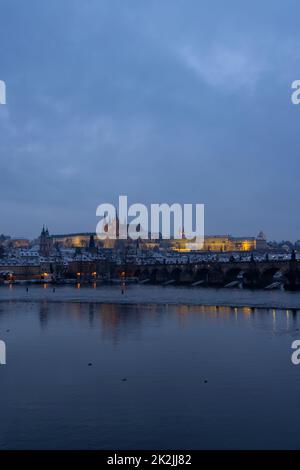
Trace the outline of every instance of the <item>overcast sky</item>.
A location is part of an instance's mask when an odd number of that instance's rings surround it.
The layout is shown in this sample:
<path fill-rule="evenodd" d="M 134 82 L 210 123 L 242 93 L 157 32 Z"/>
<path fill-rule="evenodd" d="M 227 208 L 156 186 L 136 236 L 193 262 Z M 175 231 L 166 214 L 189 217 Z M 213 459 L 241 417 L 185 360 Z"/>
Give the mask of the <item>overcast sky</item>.
<path fill-rule="evenodd" d="M 0 79 L 5 80 L 7 88 L 7 105 L 0 107 L 0 231 L 15 236 L 36 236 L 44 223 L 52 233 L 96 230 L 96 205 L 105 202 L 116 202 L 119 194 L 127 194 L 131 203 L 205 203 L 206 234 L 256 235 L 262 228 L 270 239 L 300 239 L 299 194 L 300 156 L 300 107 L 291 104 L 291 82 L 300 78 L 300 54 L 299 1 L 181 0 L 0 0 Z"/>

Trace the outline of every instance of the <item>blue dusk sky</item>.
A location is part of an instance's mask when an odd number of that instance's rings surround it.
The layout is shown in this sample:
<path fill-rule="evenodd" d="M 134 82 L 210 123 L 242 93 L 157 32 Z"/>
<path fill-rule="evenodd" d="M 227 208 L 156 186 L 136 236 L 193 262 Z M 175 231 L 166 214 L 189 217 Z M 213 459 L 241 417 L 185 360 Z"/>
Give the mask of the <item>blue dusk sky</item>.
<path fill-rule="evenodd" d="M 269 239 L 299 239 L 300 107 L 291 103 L 291 83 L 300 77 L 300 34 L 299 21 L 300 5 L 298 0 L 218 0 L 0 0 L 0 77 L 7 85 L 7 104 L 0 107 L 0 232 L 14 236 L 37 236 L 44 223 L 52 233 L 96 230 L 96 205 L 105 202 L 117 203 L 119 194 L 127 194 L 131 203 L 205 203 L 206 234 L 256 235 L 262 228 Z"/>

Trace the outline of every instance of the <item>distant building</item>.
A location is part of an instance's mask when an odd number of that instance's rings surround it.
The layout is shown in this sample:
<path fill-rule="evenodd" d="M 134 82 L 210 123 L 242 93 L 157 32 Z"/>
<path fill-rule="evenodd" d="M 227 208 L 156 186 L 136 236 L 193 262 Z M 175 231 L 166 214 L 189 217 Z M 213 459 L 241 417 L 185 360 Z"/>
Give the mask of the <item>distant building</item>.
<path fill-rule="evenodd" d="M 82 233 L 76 233 L 64 234 L 58 235 L 60 234 L 53 235 L 51 236 L 52 242 L 55 246 L 56 244 L 67 248 L 85 248 L 89 247 L 91 236 L 95 237 L 95 233 L 88 232 L 84 232 Z"/>
<path fill-rule="evenodd" d="M 204 239 L 204 243 L 201 251 L 222 252 L 234 252 L 253 251 L 257 249 L 257 239 L 254 237 L 235 237 L 228 235 L 214 235 L 212 236 L 206 236 Z M 194 241 L 183 239 L 171 241 L 172 249 L 179 252 L 190 251 Z"/>
<path fill-rule="evenodd" d="M 194 239 L 187 239 L 183 230 L 180 238 L 176 239 L 164 240 L 159 237 L 153 241 L 150 237 L 147 239 L 142 239 L 137 242 L 130 239 L 124 240 L 118 238 L 120 231 L 129 228 L 120 224 L 117 217 L 116 220 L 111 223 L 111 227 L 115 228 L 116 240 L 108 237 L 101 240 L 98 239 L 96 233 L 89 232 L 65 234 L 61 235 L 53 235 L 51 238 L 53 245 L 59 245 L 68 248 L 86 248 L 92 250 L 100 246 L 107 249 L 119 249 L 136 244 L 143 250 L 163 249 L 170 249 L 177 252 L 204 251 L 219 252 L 248 252 L 257 250 L 264 251 L 268 248 L 266 238 L 263 232 L 260 232 L 257 237 L 234 237 L 230 235 L 220 235 L 206 236 L 202 247 L 198 240 Z"/>
<path fill-rule="evenodd" d="M 256 239 L 256 249 L 259 251 L 264 251 L 268 248 L 266 236 L 263 231 L 260 231 Z"/>
<path fill-rule="evenodd" d="M 216 236 L 209 236 L 205 237 L 203 250 L 206 251 L 212 251 L 219 252 L 232 251 L 232 241 L 230 236 L 228 235 L 218 235 Z"/>
<path fill-rule="evenodd" d="M 121 239 L 119 237 L 120 231 L 127 231 L 128 226 L 120 223 L 117 215 L 116 219 L 108 223 L 105 229 L 104 236 L 106 231 L 108 233 L 108 227 L 111 232 L 116 234 L 116 238 L 109 237 L 109 235 L 100 240 L 95 232 L 85 232 L 65 234 L 62 235 L 58 234 L 52 236 L 52 241 L 54 245 L 58 245 L 62 246 L 66 248 L 88 248 L 92 250 L 98 247 L 102 247 L 106 249 L 118 249 L 122 248 L 127 245 L 127 240 Z"/>
<path fill-rule="evenodd" d="M 50 254 L 52 247 L 52 238 L 50 237 L 48 229 L 45 229 L 43 225 L 43 228 L 41 234 L 39 238 L 39 252 L 41 256 L 48 257 Z"/>
<path fill-rule="evenodd" d="M 9 240 L 9 246 L 13 248 L 28 248 L 30 244 L 30 242 L 28 239 L 24 238 L 12 238 L 10 239 Z"/>
<path fill-rule="evenodd" d="M 204 246 L 204 251 L 230 252 L 234 252 L 236 251 L 240 252 L 247 251 L 252 251 L 256 249 L 256 241 L 255 237 L 233 237 L 229 235 L 221 236 L 211 236 L 205 237 Z"/>

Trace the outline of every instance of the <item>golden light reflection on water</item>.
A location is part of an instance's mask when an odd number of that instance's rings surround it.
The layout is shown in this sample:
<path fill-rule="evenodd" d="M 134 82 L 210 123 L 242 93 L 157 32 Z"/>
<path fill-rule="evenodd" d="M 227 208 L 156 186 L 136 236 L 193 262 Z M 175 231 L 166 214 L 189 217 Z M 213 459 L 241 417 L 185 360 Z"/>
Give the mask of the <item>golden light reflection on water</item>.
<path fill-rule="evenodd" d="M 176 312 L 180 317 L 185 316 L 188 314 L 201 314 L 206 316 L 211 319 L 231 319 L 234 313 L 234 319 L 237 320 L 239 315 L 243 315 L 247 319 L 255 314 L 255 309 L 248 307 L 233 307 L 227 306 L 205 305 L 197 306 L 189 305 L 191 306 L 183 305 L 177 305 L 176 308 Z"/>
<path fill-rule="evenodd" d="M 179 305 L 178 308 L 178 312 L 180 315 L 184 315 L 189 313 L 190 311 L 189 306 L 187 305 Z"/>
<path fill-rule="evenodd" d="M 247 317 L 252 314 L 253 311 L 252 308 L 246 307 L 242 307 L 241 310 L 243 314 Z"/>
<path fill-rule="evenodd" d="M 252 328 L 268 331 L 272 334 L 279 335 L 296 331 L 298 315 L 296 310 L 270 309 L 262 309 L 246 307 L 205 305 L 198 306 L 194 305 L 152 304 L 103 304 L 95 302 L 74 302 L 61 305 L 63 312 L 81 324 L 87 322 L 91 328 L 98 331 L 103 338 L 108 337 L 112 338 L 114 343 L 118 343 L 122 339 L 126 338 L 128 334 L 142 337 L 143 331 L 150 326 L 156 331 L 167 321 L 177 319 L 178 325 L 181 329 L 193 328 L 200 322 L 209 320 L 215 323 L 222 322 L 234 322 L 239 328 L 247 324 Z M 44 329 L 47 324 L 46 320 L 47 314 L 45 307 L 48 303 L 45 299 L 41 320 Z M 80 282 L 75 286 L 80 289 Z"/>
<path fill-rule="evenodd" d="M 289 310 L 286 310 L 286 319 L 287 329 L 289 329 L 290 325 L 290 317 Z"/>
<path fill-rule="evenodd" d="M 273 322 L 273 331 L 275 331 L 276 327 L 276 311 L 274 308 L 272 312 Z"/>

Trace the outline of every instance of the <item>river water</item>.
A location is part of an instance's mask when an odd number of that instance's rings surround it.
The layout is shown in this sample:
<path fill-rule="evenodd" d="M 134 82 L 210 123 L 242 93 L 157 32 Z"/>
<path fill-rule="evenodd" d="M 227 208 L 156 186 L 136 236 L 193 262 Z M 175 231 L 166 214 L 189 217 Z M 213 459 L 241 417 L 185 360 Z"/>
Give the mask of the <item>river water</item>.
<path fill-rule="evenodd" d="M 7 365 L 0 365 L 0 449 L 277 449 L 300 449 L 299 423 L 300 367 L 291 363 L 292 342 L 300 337 L 300 294 L 296 293 L 194 288 L 131 286 L 122 294 L 120 287 L 80 288 L 71 287 L 59 288 L 36 286 L 26 291 L 25 287 L 1 287 L 0 292 L 0 339 L 5 341 L 7 349 Z"/>

